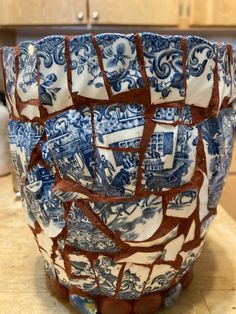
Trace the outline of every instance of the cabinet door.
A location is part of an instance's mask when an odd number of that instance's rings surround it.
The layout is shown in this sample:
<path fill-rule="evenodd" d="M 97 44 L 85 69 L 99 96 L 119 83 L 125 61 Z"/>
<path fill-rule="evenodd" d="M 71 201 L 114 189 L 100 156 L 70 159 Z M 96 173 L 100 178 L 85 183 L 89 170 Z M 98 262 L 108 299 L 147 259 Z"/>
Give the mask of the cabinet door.
<path fill-rule="evenodd" d="M 1 12 L 0 25 L 62 25 L 79 24 L 87 23 L 86 0 L 45 0 L 0 0 Z"/>
<path fill-rule="evenodd" d="M 236 26 L 236 0 L 190 0 L 190 25 L 193 26 Z"/>
<path fill-rule="evenodd" d="M 90 22 L 93 24 L 103 24 L 126 25 L 165 25 L 174 26 L 178 25 L 179 21 L 179 8 L 180 0 L 111 0 L 89 0 L 89 10 Z"/>

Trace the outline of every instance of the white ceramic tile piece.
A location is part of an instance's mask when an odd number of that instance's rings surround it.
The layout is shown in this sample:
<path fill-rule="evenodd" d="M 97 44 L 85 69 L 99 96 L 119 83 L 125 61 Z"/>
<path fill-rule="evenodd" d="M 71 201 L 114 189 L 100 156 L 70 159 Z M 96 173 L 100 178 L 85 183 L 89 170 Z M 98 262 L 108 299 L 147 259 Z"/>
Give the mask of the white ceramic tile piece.
<path fill-rule="evenodd" d="M 40 116 L 39 108 L 38 107 L 34 105 L 28 104 L 26 107 L 25 106 L 21 112 L 21 116 L 25 116 L 31 120 L 36 117 L 39 118 Z"/>
<path fill-rule="evenodd" d="M 142 137 L 145 120 L 144 115 L 144 106 L 136 103 L 130 104 L 115 103 L 110 105 L 99 105 L 94 107 L 94 121 L 96 137 L 96 145 L 104 147 L 134 148 L 140 147 L 140 142 Z"/>
<path fill-rule="evenodd" d="M 50 277 L 55 278 L 56 276 L 55 270 L 53 262 L 51 258 L 44 250 L 40 249 L 40 251 L 42 255 L 44 262 L 44 268 L 46 272 L 49 276 Z"/>
<path fill-rule="evenodd" d="M 172 198 L 168 204 L 166 214 L 168 216 L 184 218 L 188 218 L 195 210 L 197 206 L 197 200 L 198 192 L 195 188 L 191 190 L 187 190 L 178 194 L 177 194 Z"/>
<path fill-rule="evenodd" d="M 136 183 L 138 170 L 138 164 L 139 154 L 135 152 L 126 152 L 97 148 L 96 153 L 96 157 L 95 164 L 96 168 L 95 187 L 97 191 L 107 196 L 124 196 L 133 195 L 135 191 L 136 187 Z"/>
<path fill-rule="evenodd" d="M 57 189 L 55 192 L 54 190 L 54 194 L 60 199 L 64 202 L 67 202 L 72 200 L 76 200 L 89 199 L 89 197 L 84 194 L 75 192 L 64 192 L 63 190 Z"/>
<path fill-rule="evenodd" d="M 169 126 L 162 124 L 156 124 L 153 135 L 152 134 L 151 140 L 148 146 L 149 150 L 145 153 L 149 155 L 157 153 L 156 154 L 156 156 L 151 156 L 151 158 L 155 158 L 158 160 L 159 158 L 162 165 L 162 169 L 169 169 L 173 168 L 174 158 L 176 147 L 178 131 L 178 126 Z M 156 150 L 153 149 L 156 148 Z"/>
<path fill-rule="evenodd" d="M 201 38 L 194 36 L 187 36 L 187 83 L 186 100 L 186 104 L 207 108 L 211 99 L 214 81 L 214 77 L 213 72 L 216 65 L 216 44 L 211 43 Z"/>
<path fill-rule="evenodd" d="M 184 236 L 185 235 L 180 235 L 179 237 L 171 241 L 167 244 L 165 245 L 164 250 L 165 251 L 164 258 L 165 261 L 175 261 L 176 258 L 179 253 L 180 252 L 185 239 Z"/>
<path fill-rule="evenodd" d="M 217 215 L 211 215 L 210 217 L 202 221 L 200 229 L 200 236 L 203 237 L 205 236 L 208 230 L 210 225 L 214 220 L 216 216 Z"/>
<path fill-rule="evenodd" d="M 37 78 L 37 50 L 35 42 L 24 42 L 19 45 L 19 68 L 17 84 L 17 88 L 18 94 L 22 101 L 24 102 L 32 100 L 37 100 L 39 97 L 39 90 Z"/>
<path fill-rule="evenodd" d="M 192 267 L 193 263 L 196 261 L 200 254 L 202 249 L 203 244 L 203 240 L 200 244 L 200 245 L 193 249 L 188 251 L 182 251 L 180 254 L 182 258 L 182 262 L 180 270 L 180 272 L 177 277 L 177 280 L 181 279 Z"/>
<path fill-rule="evenodd" d="M 117 282 L 120 270 L 122 266 L 123 265 L 116 264 L 112 259 L 105 256 L 99 256 L 94 262 L 94 268 L 96 276 L 98 279 L 99 283 L 99 287 L 102 295 L 110 296 L 115 294 Z"/>
<path fill-rule="evenodd" d="M 199 192 L 199 218 L 201 222 L 207 214 L 209 213 L 208 209 L 208 196 L 209 182 L 207 177 L 205 173 L 203 173 L 204 178 L 203 181 L 202 185 Z"/>
<path fill-rule="evenodd" d="M 82 106 L 77 109 L 72 109 L 62 113 L 46 121 L 45 127 L 49 150 L 62 178 L 69 178 L 84 187 L 91 188 L 94 180 L 94 158 L 93 137 L 91 115 L 89 108 L 84 106 Z"/>
<path fill-rule="evenodd" d="M 3 67 L 5 75 L 5 84 L 7 100 L 7 104 L 8 106 L 9 112 L 13 111 L 14 115 L 19 118 L 19 114 L 16 107 L 16 100 L 15 96 L 16 84 L 15 63 L 15 52 L 14 48 L 7 47 L 3 47 Z"/>
<path fill-rule="evenodd" d="M 143 170 L 142 183 L 147 189 L 156 191 L 167 190 L 183 185 L 191 180 L 195 170 L 196 156 L 196 151 L 198 140 L 198 130 L 196 126 L 192 127 L 184 125 L 174 126 L 161 124 L 157 124 L 156 128 L 145 153 L 145 158 L 142 166 Z"/>
<path fill-rule="evenodd" d="M 116 94 L 139 88 L 144 87 L 144 83 L 139 67 L 137 56 L 136 46 L 134 36 L 133 34 L 115 34 L 117 33 L 110 34 L 100 34 L 96 36 L 96 40 L 99 47 L 101 51 L 104 69 L 111 87 L 112 94 Z"/>
<path fill-rule="evenodd" d="M 61 285 L 63 285 L 65 287 L 69 287 L 70 285 L 69 279 L 65 271 L 65 269 L 62 269 L 64 268 L 57 266 L 59 265 L 54 264 L 55 271 L 57 275 L 59 281 Z"/>
<path fill-rule="evenodd" d="M 138 265 L 131 263 L 127 263 L 125 267 L 121 284 L 120 290 L 118 294 L 118 298 L 123 299 L 138 299 L 144 287 L 145 282 L 147 281 L 150 270 L 149 267 L 146 267 Z"/>
<path fill-rule="evenodd" d="M 58 197 L 51 192 L 55 182 L 54 169 L 50 168 L 46 168 L 38 164 L 36 164 L 28 171 L 26 176 L 25 183 L 27 193 L 28 194 L 24 195 L 25 199 L 32 211 L 33 215 L 42 229 L 48 237 L 55 237 L 61 232 L 65 225 L 64 214 L 64 208 L 63 204 Z"/>
<path fill-rule="evenodd" d="M 39 245 L 42 249 L 43 248 L 51 257 L 52 251 L 53 242 L 52 239 L 47 236 L 44 232 L 42 232 L 36 235 L 36 237 Z"/>
<path fill-rule="evenodd" d="M 193 221 L 190 228 L 188 233 L 185 239 L 184 243 L 186 243 L 195 239 L 195 233 L 196 225 L 195 221 Z"/>
<path fill-rule="evenodd" d="M 151 274 L 145 286 L 144 294 L 148 294 L 156 291 L 160 291 L 168 289 L 172 280 L 176 274 L 176 271 L 172 266 L 164 264 L 157 264 L 153 266 Z"/>
<path fill-rule="evenodd" d="M 77 279 L 70 279 L 70 284 L 71 284 L 80 289 L 90 294 L 91 295 L 96 295 L 100 294 L 100 291 L 98 287 L 95 279 L 90 277 L 82 277 Z"/>
<path fill-rule="evenodd" d="M 69 245 L 74 247 L 77 251 L 84 250 L 91 252 L 116 252 L 119 250 L 113 240 L 108 237 L 94 225 L 90 221 L 83 213 L 80 208 L 73 203 L 71 207 L 69 212 L 67 221 L 68 231 L 66 241 Z"/>
<path fill-rule="evenodd" d="M 19 122 L 14 120 L 10 120 L 8 129 L 9 131 L 10 146 L 12 161 L 18 175 L 21 177 L 25 176 L 26 172 L 31 156 L 33 150 L 38 143 L 42 135 L 44 130 L 42 126 L 37 123 Z"/>
<path fill-rule="evenodd" d="M 42 104 L 47 110 L 48 113 L 53 113 L 69 107 L 73 105 L 72 99 L 68 88 L 67 71 L 67 67 L 65 53 L 65 43 L 64 36 L 48 36 L 37 42 L 37 50 L 39 61 L 40 87 L 40 100 Z"/>
<path fill-rule="evenodd" d="M 230 103 L 236 99 L 236 50 L 233 49 L 232 51 L 231 64 L 231 70 L 232 86 L 232 90 L 231 95 L 229 103 L 230 101 Z"/>
<path fill-rule="evenodd" d="M 70 54 L 71 67 L 72 83 L 72 92 L 80 96 L 86 97 L 94 99 L 108 99 L 108 96 L 105 85 L 101 70 L 99 65 L 98 58 L 96 51 L 93 45 L 92 39 L 90 34 L 86 35 L 80 35 L 69 40 L 69 44 Z"/>
<path fill-rule="evenodd" d="M 181 44 L 182 39 L 181 36 L 163 36 L 151 33 L 141 33 L 142 49 L 143 49 L 146 72 L 150 83 L 151 99 L 152 104 L 157 104 L 175 101 L 183 100 L 185 96 L 185 92 L 183 76 L 183 64 L 182 60 L 183 54 Z"/>
<path fill-rule="evenodd" d="M 221 106 L 223 101 L 225 97 L 229 97 L 230 99 L 232 88 L 232 80 L 230 70 L 230 63 L 228 50 L 226 44 L 223 44 L 219 46 L 218 51 L 218 66 L 219 86 L 219 106 Z"/>
<path fill-rule="evenodd" d="M 151 241 L 139 242 L 125 242 L 129 245 L 133 247 L 135 246 L 144 247 L 148 247 L 161 244 L 164 244 L 174 238 L 177 234 L 179 225 L 178 225 L 170 231 L 165 235 L 161 237 Z"/>
<path fill-rule="evenodd" d="M 100 219 L 114 232 L 118 231 L 122 240 L 127 242 L 128 241 L 134 241 L 138 245 L 139 241 L 143 241 L 147 240 L 157 231 L 160 226 L 162 222 L 163 217 L 162 202 L 162 198 L 158 196 L 152 195 L 147 198 L 135 201 L 123 203 L 91 203 L 91 208 L 95 214 L 99 215 Z"/>
<path fill-rule="evenodd" d="M 69 258 L 71 265 L 71 273 L 76 276 L 88 276 L 94 278 L 95 278 L 95 275 L 93 269 L 89 260 L 87 257 L 81 254 L 79 255 L 73 254 L 69 254 Z"/>
<path fill-rule="evenodd" d="M 184 106 L 180 108 L 178 107 L 168 107 L 168 105 L 165 106 L 167 107 L 156 107 L 156 110 L 152 119 L 153 121 L 161 123 L 169 124 L 173 124 L 177 122 L 180 122 L 186 124 L 192 124 L 192 117 L 191 106 L 187 105 Z"/>
<path fill-rule="evenodd" d="M 119 260 L 117 260 L 118 263 L 122 263 L 126 262 L 140 264 L 148 264 L 146 265 L 152 264 L 160 255 L 161 257 L 162 252 L 160 251 L 158 252 L 141 252 L 135 253 Z"/>

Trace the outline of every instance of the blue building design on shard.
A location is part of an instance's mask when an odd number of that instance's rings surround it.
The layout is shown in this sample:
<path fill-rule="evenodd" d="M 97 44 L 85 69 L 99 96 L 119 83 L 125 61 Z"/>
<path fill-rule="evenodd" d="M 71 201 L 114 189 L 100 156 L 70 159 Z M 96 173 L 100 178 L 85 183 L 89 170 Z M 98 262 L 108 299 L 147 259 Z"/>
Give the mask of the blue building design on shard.
<path fill-rule="evenodd" d="M 146 189 L 156 191 L 166 190 L 177 187 L 190 181 L 195 170 L 196 156 L 196 150 L 198 142 L 198 131 L 196 127 L 191 127 L 184 125 L 176 126 L 172 126 L 157 124 L 146 151 L 142 167 L 143 169 L 143 177 L 142 182 Z"/>
<path fill-rule="evenodd" d="M 94 176 L 94 153 L 92 132 L 91 115 L 88 107 L 82 107 L 75 110 L 70 110 L 59 115 L 51 119 L 46 122 L 46 133 L 48 140 L 49 149 L 52 156 L 57 165 L 59 171 L 62 178 L 69 178 L 79 183 L 86 188 L 91 188 Z"/>

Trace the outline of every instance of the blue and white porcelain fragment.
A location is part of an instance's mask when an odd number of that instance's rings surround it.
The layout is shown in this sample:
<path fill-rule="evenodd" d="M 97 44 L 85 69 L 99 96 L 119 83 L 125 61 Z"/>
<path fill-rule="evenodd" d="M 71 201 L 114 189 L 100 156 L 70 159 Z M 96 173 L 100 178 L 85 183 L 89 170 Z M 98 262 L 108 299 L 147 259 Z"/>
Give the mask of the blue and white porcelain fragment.
<path fill-rule="evenodd" d="M 12 160 L 17 174 L 25 216 L 36 240 L 43 258 L 45 271 L 53 284 L 60 290 L 67 291 L 70 303 L 82 314 L 110 314 L 114 308 L 125 314 L 148 314 L 143 308 L 149 297 L 156 298 L 156 306 L 172 306 L 189 280 L 193 266 L 201 252 L 205 235 L 216 214 L 216 210 L 230 163 L 232 153 L 234 113 L 232 104 L 236 97 L 236 53 L 230 44 L 217 44 L 195 36 L 163 36 L 153 33 L 144 32 L 136 34 L 105 33 L 97 35 L 89 34 L 73 36 L 48 36 L 37 42 L 26 41 L 15 48 L 3 47 L 1 51 L 6 98 L 10 115 L 9 134 Z"/>

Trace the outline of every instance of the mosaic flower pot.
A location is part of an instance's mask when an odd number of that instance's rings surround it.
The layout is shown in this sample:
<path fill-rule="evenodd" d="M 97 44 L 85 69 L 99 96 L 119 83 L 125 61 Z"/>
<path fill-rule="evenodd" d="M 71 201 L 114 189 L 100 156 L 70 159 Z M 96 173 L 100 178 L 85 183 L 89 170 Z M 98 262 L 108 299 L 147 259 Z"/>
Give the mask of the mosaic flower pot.
<path fill-rule="evenodd" d="M 1 52 L 7 101 L 10 114 L 9 131 L 12 160 L 17 173 L 25 214 L 43 257 L 46 272 L 54 289 L 68 297 L 72 305 L 83 314 L 132 314 L 150 314 L 156 312 L 160 306 L 170 306 L 191 281 L 193 264 L 200 254 L 206 232 L 215 215 L 217 206 L 231 158 L 233 129 L 231 104 L 236 95 L 236 54 L 230 45 L 212 43 L 198 37 L 161 36 L 153 33 L 125 34 L 109 34 L 47 37 L 37 42 L 24 42 L 15 48 L 3 47 Z"/>

